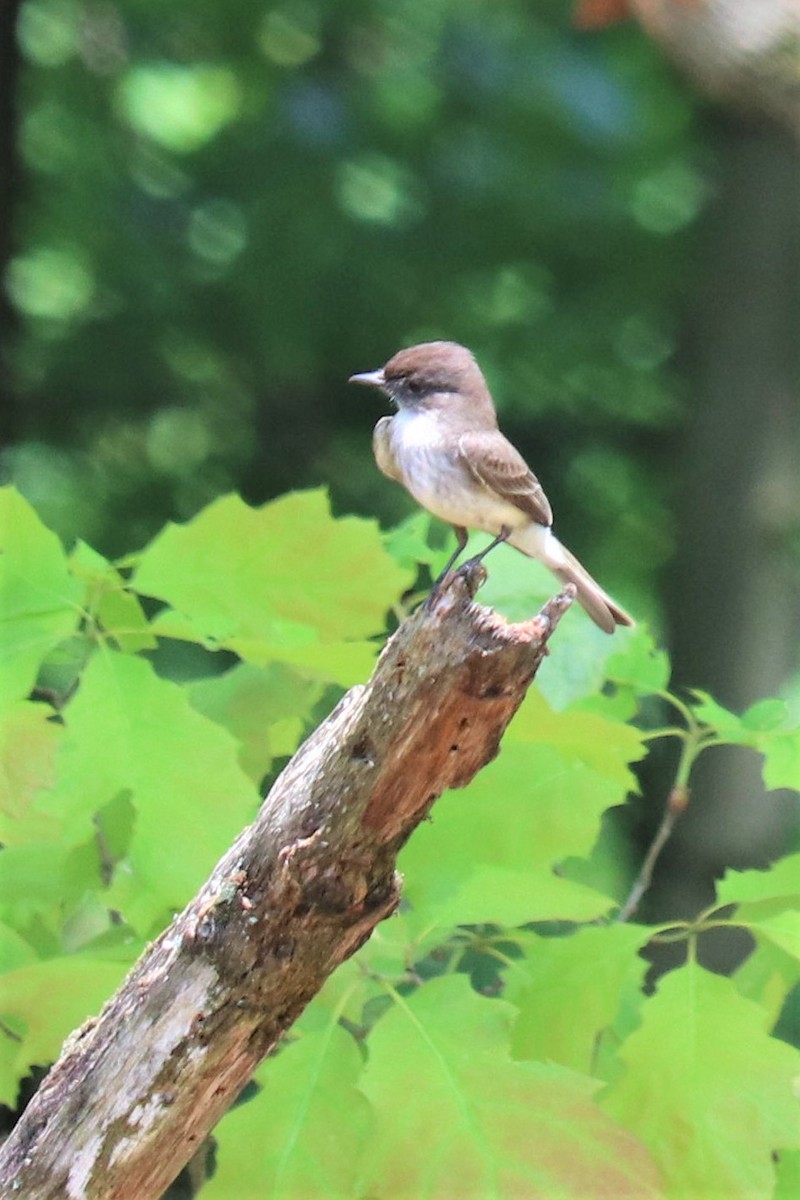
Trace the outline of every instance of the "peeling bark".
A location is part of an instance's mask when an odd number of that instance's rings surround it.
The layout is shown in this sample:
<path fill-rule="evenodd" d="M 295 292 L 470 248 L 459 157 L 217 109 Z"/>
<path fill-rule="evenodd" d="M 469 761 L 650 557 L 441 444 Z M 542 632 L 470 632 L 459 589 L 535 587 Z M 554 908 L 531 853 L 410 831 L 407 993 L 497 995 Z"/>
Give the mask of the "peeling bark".
<path fill-rule="evenodd" d="M 294 757 L 270 791 L 254 824 L 242 833 L 195 898 L 141 958 L 101 1014 L 72 1035 L 0 1154 L 0 1194 L 35 1200 L 146 1200 L 160 1196 L 331 972 L 367 939 L 376 924 L 396 909 L 400 884 L 394 865 L 399 849 L 445 788 L 464 786 L 497 752 L 500 739 L 546 653 L 547 641 L 574 594 L 569 589 L 529 622 L 514 625 L 473 603 L 463 578 L 455 575 L 428 612 L 422 608 L 405 621 L 386 647 L 368 684 L 351 690 Z"/>

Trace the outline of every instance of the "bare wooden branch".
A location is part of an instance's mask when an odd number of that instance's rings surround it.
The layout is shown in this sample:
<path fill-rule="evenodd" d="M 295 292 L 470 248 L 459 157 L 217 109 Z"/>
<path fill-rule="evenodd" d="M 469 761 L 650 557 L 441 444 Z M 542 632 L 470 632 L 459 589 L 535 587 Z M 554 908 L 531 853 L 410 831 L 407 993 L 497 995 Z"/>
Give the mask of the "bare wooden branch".
<path fill-rule="evenodd" d="M 242 833 L 195 899 L 140 959 L 100 1015 L 73 1034 L 0 1154 L 0 1195 L 35 1200 L 144 1200 L 160 1196 L 333 969 L 356 950 L 398 903 L 397 852 L 443 790 L 464 785 L 496 754 L 503 733 L 545 655 L 547 641 L 574 593 L 568 590 L 528 623 L 511 625 L 473 602 L 463 578 L 455 575 L 428 612 L 422 608 L 402 624 L 385 649 L 367 686 L 352 689 L 289 763 L 269 793 L 254 824 Z"/>

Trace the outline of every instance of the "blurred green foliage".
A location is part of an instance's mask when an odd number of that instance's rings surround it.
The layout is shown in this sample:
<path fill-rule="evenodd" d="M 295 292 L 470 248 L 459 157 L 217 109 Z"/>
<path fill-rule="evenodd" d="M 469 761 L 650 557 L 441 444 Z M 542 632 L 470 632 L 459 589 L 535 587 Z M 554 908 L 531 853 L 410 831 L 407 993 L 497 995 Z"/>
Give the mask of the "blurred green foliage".
<path fill-rule="evenodd" d="M 687 783 L 697 758 L 712 746 L 745 747 L 771 786 L 800 788 L 800 727 L 781 700 L 761 701 L 739 717 L 700 692 L 687 703 L 665 692 L 670 664 L 642 627 L 605 637 L 577 607 L 564 616 L 531 690 L 506 731 L 500 755 L 462 791 L 446 793 L 402 850 L 403 906 L 329 982 L 300 1018 L 278 1056 L 262 1064 L 248 1099 L 230 1111 L 215 1132 L 216 1166 L 200 1197 L 465 1197 L 514 1194 L 689 1200 L 723 1194 L 731 1200 L 771 1200 L 776 1178 L 788 1197 L 800 1154 L 800 1113 L 793 1090 L 800 1066 L 793 1023 L 800 973 L 800 855 L 787 855 L 767 871 L 729 872 L 706 910 L 687 922 L 670 912 L 659 925 L 617 919 L 639 868 L 617 832 L 638 786 L 634 770 L 655 739 L 668 738 L 683 747 L 675 784 Z M 0 1102 L 13 1107 L 28 1072 L 52 1061 L 70 1030 L 99 1009 L 145 945 L 190 898 L 258 806 L 263 789 L 352 678 L 365 678 L 384 637 L 387 612 L 399 616 L 415 576 L 407 556 L 424 535 L 417 520 L 383 539 L 374 520 L 332 516 L 322 491 L 305 491 L 252 508 L 234 494 L 217 499 L 186 523 L 166 526 L 141 552 L 113 565 L 82 542 L 69 556 L 18 492 L 0 488 L 0 598 L 5 624 L 0 656 Z M 727 980 L 700 965 L 709 930 L 750 935 L 753 952 Z M 182 685 L 165 676 L 158 645 L 177 639 L 195 647 L 195 677 Z M 509 606 L 530 604 L 529 564 L 509 550 L 499 581 Z M 680 950 L 680 965 L 651 986 L 641 951 L 667 943 Z M 654 697 L 668 698 L 676 722 L 662 725 Z M 324 568 L 320 589 L 318 564 L 301 549 L 313 538 Z"/>
<path fill-rule="evenodd" d="M 338 508 L 398 520 L 411 502 L 379 477 L 370 457 L 369 432 L 380 407 L 345 386 L 349 373 L 378 365 L 403 344 L 441 335 L 469 344 L 488 374 L 508 431 L 532 461 L 554 503 L 559 529 L 611 589 L 646 609 L 654 575 L 671 550 L 667 458 L 680 410 L 671 364 L 676 342 L 675 303 L 687 283 L 690 226 L 704 199 L 688 101 L 645 38 L 624 26 L 592 39 L 570 28 L 568 0 L 496 4 L 488 0 L 352 0 L 329 6 L 319 0 L 112 2 L 25 0 L 20 10 L 19 197 L 6 285 L 19 319 L 11 347 L 16 437 L 1 466 L 57 530 L 115 554 L 146 541 L 168 517 L 185 518 L 222 491 L 237 487 L 254 503 L 297 486 L 326 482 Z"/>

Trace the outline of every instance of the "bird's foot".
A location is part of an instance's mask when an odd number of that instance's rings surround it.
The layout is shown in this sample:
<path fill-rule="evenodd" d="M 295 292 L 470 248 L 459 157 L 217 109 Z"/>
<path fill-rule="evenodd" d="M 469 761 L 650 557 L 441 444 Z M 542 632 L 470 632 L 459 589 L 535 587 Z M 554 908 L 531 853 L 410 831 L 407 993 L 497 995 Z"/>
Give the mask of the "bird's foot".
<path fill-rule="evenodd" d="M 469 560 L 462 565 L 456 573 L 459 578 L 463 579 L 470 595 L 473 599 L 479 589 L 485 582 L 488 576 L 487 571 L 480 558 L 476 558 Z"/>
<path fill-rule="evenodd" d="M 444 590 L 447 583 L 451 580 L 453 573 L 450 572 L 437 579 L 434 583 L 423 604 L 423 608 L 426 613 L 430 613 Z"/>
<path fill-rule="evenodd" d="M 470 598 L 474 598 L 475 594 L 485 581 L 487 577 L 487 571 L 479 560 L 471 559 L 456 570 L 448 570 L 443 576 L 436 580 L 423 604 L 424 611 L 429 613 L 433 610 L 438 600 L 456 579 L 462 580 L 469 594 Z"/>

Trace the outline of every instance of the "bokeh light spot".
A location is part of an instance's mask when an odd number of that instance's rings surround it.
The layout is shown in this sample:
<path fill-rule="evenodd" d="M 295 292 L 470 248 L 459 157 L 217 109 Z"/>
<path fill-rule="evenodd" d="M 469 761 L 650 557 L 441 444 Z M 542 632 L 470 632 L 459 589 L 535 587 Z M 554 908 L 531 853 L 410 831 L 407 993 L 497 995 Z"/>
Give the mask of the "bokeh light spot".
<path fill-rule="evenodd" d="M 192 185 L 192 179 L 175 162 L 172 157 L 150 141 L 139 141 L 133 154 L 130 169 L 132 177 L 141 190 L 157 199 L 176 199 L 186 193 Z"/>
<path fill-rule="evenodd" d="M 637 314 L 629 317 L 621 323 L 615 341 L 615 348 L 619 357 L 627 364 L 637 370 L 652 371 L 661 366 L 674 353 L 674 343 L 664 330 L 659 328 L 646 318 Z"/>
<path fill-rule="evenodd" d="M 466 290 L 470 307 L 479 320 L 493 326 L 529 325 L 543 318 L 552 309 L 552 301 L 549 293 L 550 279 L 547 272 L 533 264 L 515 264 L 504 266 L 487 276 L 483 273 L 471 280 Z"/>
<path fill-rule="evenodd" d="M 169 149 L 182 153 L 194 151 L 208 142 L 227 124 L 237 118 L 241 102 L 240 88 L 234 72 L 222 67 L 209 65 L 185 66 L 163 62 L 134 68 L 127 73 L 121 82 L 117 94 L 122 113 L 134 129 Z"/>
<path fill-rule="evenodd" d="M 703 202 L 705 190 L 702 180 L 687 164 L 673 163 L 639 181 L 634 190 L 631 202 L 632 215 L 640 225 L 651 232 L 664 235 L 674 233 L 685 227 L 695 219 Z"/>
<path fill-rule="evenodd" d="M 22 56 L 41 67 L 57 67 L 67 62 L 76 50 L 79 22 L 78 4 L 71 0 L 26 0 L 20 11 L 17 24 L 17 36 Z"/>
<path fill-rule="evenodd" d="M 79 254 L 73 251 L 43 248 L 12 260 L 6 274 L 7 291 L 14 305 L 21 311 L 31 316 L 59 320 L 65 320 L 75 317 L 86 309 L 93 295 L 94 281 L 91 272 Z"/>
<path fill-rule="evenodd" d="M 184 408 L 172 407 L 160 410 L 152 418 L 147 431 L 146 448 L 148 459 L 156 470 L 166 475 L 181 476 L 193 470 L 206 460 L 211 450 L 211 439 L 209 431 L 200 413 Z"/>
<path fill-rule="evenodd" d="M 342 164 L 337 174 L 336 193 L 341 208 L 350 216 L 366 222 L 385 225 L 409 225 L 422 216 L 424 210 L 413 175 L 398 163 L 382 155 L 371 154 Z"/>
<path fill-rule="evenodd" d="M 308 3 L 298 3 L 274 8 L 266 14 L 257 35 L 257 42 L 264 56 L 279 66 L 296 67 L 308 62 L 319 52 L 321 45 L 318 33 L 319 15 L 315 6 Z"/>
<path fill-rule="evenodd" d="M 57 173 L 64 170 L 74 161 L 79 142 L 72 114 L 59 103 L 47 102 L 31 107 L 21 120 L 19 137 L 21 153 L 26 164 L 36 170 L 48 173 Z"/>
<path fill-rule="evenodd" d="M 190 248 L 199 257 L 216 264 L 227 264 L 237 257 L 247 245 L 247 222 L 240 206 L 224 199 L 212 199 L 195 207 L 191 212 L 187 237 Z"/>

